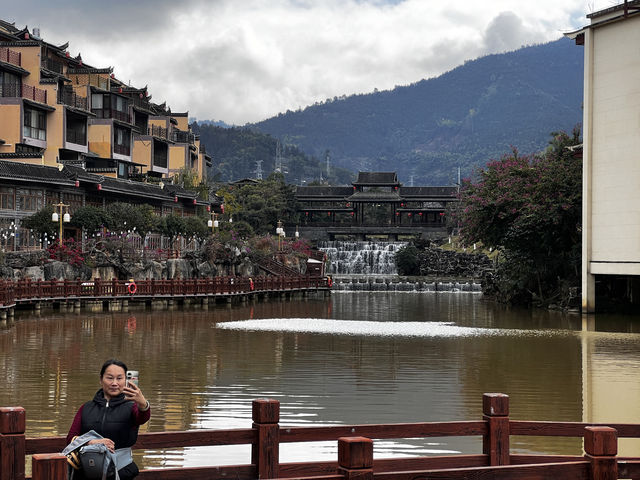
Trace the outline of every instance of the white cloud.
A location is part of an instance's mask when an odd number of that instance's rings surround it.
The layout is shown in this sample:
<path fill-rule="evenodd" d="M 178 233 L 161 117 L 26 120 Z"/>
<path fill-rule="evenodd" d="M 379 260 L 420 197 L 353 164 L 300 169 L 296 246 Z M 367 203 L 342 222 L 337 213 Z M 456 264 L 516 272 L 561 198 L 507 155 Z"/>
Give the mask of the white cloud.
<path fill-rule="evenodd" d="M 452 2 L 448 0 L 213 0 L 191 0 L 176 2 L 165 0 L 112 1 L 107 4 L 82 0 L 64 0 L 57 2 L 41 1 L 5 5 L 4 20 L 16 21 L 17 26 L 39 26 L 45 40 L 59 44 L 69 41 L 71 54 L 81 53 L 86 63 L 96 66 L 115 66 L 115 76 L 136 86 L 148 85 L 155 101 L 168 103 L 174 111 L 186 111 L 201 119 L 219 119 L 238 124 L 260 120 L 289 109 L 295 109 L 335 96 L 386 89 L 437 75 L 479 55 L 518 48 L 522 45 L 554 40 L 566 31 L 586 24 L 585 13 L 612 5 L 610 1 L 563 0 L 528 2 L 497 0 Z"/>

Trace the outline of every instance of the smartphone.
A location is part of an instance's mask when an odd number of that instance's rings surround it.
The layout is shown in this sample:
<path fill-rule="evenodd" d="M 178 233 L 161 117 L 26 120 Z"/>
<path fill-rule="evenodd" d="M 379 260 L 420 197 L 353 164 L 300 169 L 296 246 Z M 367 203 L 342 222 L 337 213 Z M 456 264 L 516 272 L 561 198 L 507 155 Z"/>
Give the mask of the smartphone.
<path fill-rule="evenodd" d="M 130 370 L 126 373 L 127 384 L 131 383 L 136 385 L 137 387 L 139 384 L 139 372 Z"/>

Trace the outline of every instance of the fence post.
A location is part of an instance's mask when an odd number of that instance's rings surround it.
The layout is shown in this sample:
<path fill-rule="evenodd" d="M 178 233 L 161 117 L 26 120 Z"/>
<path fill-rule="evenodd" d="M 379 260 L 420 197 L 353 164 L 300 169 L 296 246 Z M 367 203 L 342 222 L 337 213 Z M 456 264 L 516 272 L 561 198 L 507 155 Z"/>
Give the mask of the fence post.
<path fill-rule="evenodd" d="M 66 456 L 56 453 L 50 454 L 34 454 L 32 457 L 32 480 L 65 480 L 67 477 L 67 461 Z"/>
<path fill-rule="evenodd" d="M 342 437 L 338 439 L 338 474 L 343 475 L 346 480 L 373 480 L 373 440 L 363 437 Z"/>
<path fill-rule="evenodd" d="M 252 463 L 256 468 L 256 472 L 259 479 L 268 478 L 277 478 L 279 474 L 279 415 L 280 405 L 279 401 L 271 399 L 257 399 L 252 402 L 252 415 L 253 423 L 252 428 L 257 430 L 257 435 L 256 442 L 252 444 Z"/>
<path fill-rule="evenodd" d="M 0 407 L 0 480 L 24 480 L 25 476 L 25 438 L 26 416 L 24 408 L 20 407 Z"/>
<path fill-rule="evenodd" d="M 617 451 L 617 431 L 609 427 L 585 427 L 584 444 L 585 456 L 591 463 L 591 480 L 614 480 L 618 478 Z"/>
<path fill-rule="evenodd" d="M 485 393 L 483 396 L 483 420 L 487 422 L 488 432 L 483 439 L 483 454 L 489 455 L 489 466 L 510 465 L 509 426 L 509 396 L 501 393 Z"/>

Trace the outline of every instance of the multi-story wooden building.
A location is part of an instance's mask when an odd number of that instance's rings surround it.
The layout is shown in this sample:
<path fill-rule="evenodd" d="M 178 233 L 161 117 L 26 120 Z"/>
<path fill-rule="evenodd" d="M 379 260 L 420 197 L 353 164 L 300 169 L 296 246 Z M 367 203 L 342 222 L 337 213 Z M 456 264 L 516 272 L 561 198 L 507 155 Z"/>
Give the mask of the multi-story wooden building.
<path fill-rule="evenodd" d="M 206 182 L 206 172 L 212 161 L 190 128 L 187 113 L 172 113 L 166 104 L 153 104 L 147 88 L 134 88 L 116 79 L 112 68 L 95 68 L 84 63 L 80 56 L 70 56 L 67 44 L 56 46 L 39 39 L 39 32 L 20 29 L 0 19 L 0 230 L 5 223 L 19 230 L 20 219 L 51 203 L 65 202 L 75 207 L 86 204 L 102 205 L 112 201 L 152 204 L 159 215 L 169 212 L 192 216 L 199 206 L 203 209 L 216 201 L 201 199 L 194 193 L 172 184 L 173 175 L 186 169 L 196 172 L 200 182 Z"/>

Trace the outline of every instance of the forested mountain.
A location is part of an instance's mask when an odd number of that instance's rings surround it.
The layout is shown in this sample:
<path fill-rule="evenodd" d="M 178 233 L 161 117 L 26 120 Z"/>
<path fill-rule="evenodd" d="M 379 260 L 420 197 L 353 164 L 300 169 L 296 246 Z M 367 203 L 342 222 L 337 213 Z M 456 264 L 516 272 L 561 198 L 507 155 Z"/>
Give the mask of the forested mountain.
<path fill-rule="evenodd" d="M 553 131 L 560 130 L 570 131 L 582 118 L 583 49 L 566 38 L 549 43 L 527 47 L 512 52 L 487 56 L 468 62 L 438 77 L 386 91 L 337 98 L 294 112 L 290 111 L 250 126 L 254 130 L 279 138 L 284 145 L 297 147 L 308 154 L 324 160 L 326 150 L 330 152 L 331 163 L 355 172 L 359 170 L 397 171 L 403 183 L 408 184 L 412 176 L 415 185 L 451 184 L 456 181 L 457 168 L 461 166 L 463 175 L 469 175 L 475 166 L 483 166 L 488 160 L 499 157 L 513 146 L 526 153 L 536 152 L 545 148 Z M 268 171 L 268 159 L 265 155 L 263 168 Z"/>
<path fill-rule="evenodd" d="M 193 123 L 192 128 L 194 133 L 199 134 L 208 154 L 212 156 L 213 164 L 208 178 L 226 182 L 246 178 L 257 178 L 258 161 L 264 179 L 276 170 L 276 159 L 278 148 L 278 140 L 272 136 L 237 127 L 225 128 L 209 124 L 204 124 Z M 327 180 L 326 164 L 318 159 L 305 154 L 296 147 L 290 145 L 284 146 L 280 145 L 281 171 L 284 175 L 286 182 L 292 184 L 305 184 Z M 352 172 L 341 168 L 330 168 L 328 181 L 333 184 L 346 184 L 352 181 Z"/>

